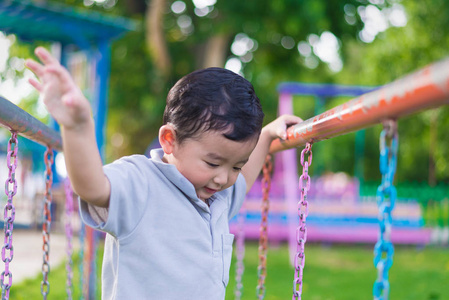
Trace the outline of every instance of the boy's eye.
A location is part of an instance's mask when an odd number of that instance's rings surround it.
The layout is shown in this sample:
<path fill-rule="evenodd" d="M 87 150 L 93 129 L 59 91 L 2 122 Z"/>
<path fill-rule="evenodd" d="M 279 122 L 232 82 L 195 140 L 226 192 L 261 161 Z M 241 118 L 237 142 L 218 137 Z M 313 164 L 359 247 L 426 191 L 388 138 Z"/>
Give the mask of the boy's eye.
<path fill-rule="evenodd" d="M 240 167 L 236 167 L 232 168 L 236 171 L 240 171 L 239 172 L 243 169 Z"/>
<path fill-rule="evenodd" d="M 211 167 L 218 167 L 219 165 L 213 163 L 207 162 L 205 163 Z"/>

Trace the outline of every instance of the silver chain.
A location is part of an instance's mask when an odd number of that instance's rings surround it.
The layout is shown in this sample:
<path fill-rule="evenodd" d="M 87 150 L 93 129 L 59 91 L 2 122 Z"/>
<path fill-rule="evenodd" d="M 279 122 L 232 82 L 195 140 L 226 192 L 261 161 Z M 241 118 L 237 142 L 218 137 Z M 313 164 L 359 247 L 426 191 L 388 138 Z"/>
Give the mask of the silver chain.
<path fill-rule="evenodd" d="M 297 250 L 294 261 L 295 269 L 295 274 L 293 284 L 293 293 L 292 300 L 301 300 L 303 281 L 303 273 L 305 262 L 305 256 L 304 249 L 307 237 L 306 219 L 308 215 L 308 206 L 307 195 L 310 188 L 310 177 L 308 173 L 308 169 L 312 161 L 312 145 L 308 142 L 301 153 L 301 164 L 303 167 L 303 172 L 299 179 L 299 185 L 301 196 L 300 200 L 297 205 L 299 220 L 299 224 L 296 230 Z M 308 153 L 308 158 L 306 161 L 305 157 Z"/>
<path fill-rule="evenodd" d="M 9 265 L 13 258 L 13 251 L 12 238 L 15 215 L 15 208 L 13 204 L 13 198 L 17 192 L 17 183 L 15 173 L 18 161 L 17 155 L 18 151 L 18 146 L 17 133 L 12 131 L 12 135 L 9 141 L 7 153 L 8 178 L 5 183 L 5 192 L 7 196 L 7 202 L 4 208 L 4 230 L 5 234 L 4 239 L 4 245 L 2 248 L 2 260 L 6 266 L 0 276 L 2 293 L 2 300 L 9 299 L 10 289 L 12 285 L 12 274 L 9 268 Z M 5 283 L 5 277 L 9 280 Z"/>
<path fill-rule="evenodd" d="M 54 160 L 53 151 L 52 149 L 48 147 L 44 155 L 44 157 L 46 168 L 46 188 L 44 206 L 44 213 L 43 228 L 42 232 L 43 236 L 43 258 L 42 271 L 43 279 L 41 283 L 41 292 L 43 299 L 47 299 L 47 297 L 50 291 L 50 284 L 48 281 L 48 274 L 50 271 L 49 259 L 50 243 L 49 245 L 50 237 L 51 213 L 51 209 L 52 195 L 51 190 L 53 179 L 52 165 Z"/>

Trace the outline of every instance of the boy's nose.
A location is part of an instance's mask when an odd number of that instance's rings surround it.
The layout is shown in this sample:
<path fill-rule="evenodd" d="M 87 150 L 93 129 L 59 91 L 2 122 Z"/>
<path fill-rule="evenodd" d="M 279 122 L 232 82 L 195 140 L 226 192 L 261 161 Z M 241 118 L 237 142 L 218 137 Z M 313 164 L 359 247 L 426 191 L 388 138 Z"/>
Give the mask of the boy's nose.
<path fill-rule="evenodd" d="M 227 184 L 228 180 L 228 173 L 226 172 L 219 172 L 214 178 L 214 183 L 219 184 L 217 185 L 223 186 Z"/>

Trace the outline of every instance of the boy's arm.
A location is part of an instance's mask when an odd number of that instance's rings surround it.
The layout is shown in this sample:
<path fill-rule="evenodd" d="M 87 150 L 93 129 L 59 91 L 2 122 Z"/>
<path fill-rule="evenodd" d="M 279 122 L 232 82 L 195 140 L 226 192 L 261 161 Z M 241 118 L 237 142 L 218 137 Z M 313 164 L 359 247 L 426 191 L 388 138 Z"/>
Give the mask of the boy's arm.
<path fill-rule="evenodd" d="M 39 47 L 34 51 L 43 64 L 30 60 L 26 60 L 26 66 L 35 73 L 39 80 L 30 79 L 30 83 L 40 92 L 47 109 L 52 116 L 60 125 L 66 166 L 74 191 L 85 201 L 95 206 L 108 207 L 110 192 L 110 184 L 103 171 L 101 158 L 97 146 L 95 135 L 94 123 L 89 102 L 75 84 L 68 71 L 44 48 Z"/>
<path fill-rule="evenodd" d="M 242 169 L 242 173 L 245 178 L 247 186 L 247 192 L 248 192 L 257 178 L 261 170 L 269 151 L 270 146 L 272 141 L 277 138 L 285 139 L 287 135 L 286 132 L 287 127 L 298 123 L 303 122 L 301 118 L 291 115 L 282 115 L 272 122 L 268 124 L 262 129 L 258 142 L 249 159 Z"/>

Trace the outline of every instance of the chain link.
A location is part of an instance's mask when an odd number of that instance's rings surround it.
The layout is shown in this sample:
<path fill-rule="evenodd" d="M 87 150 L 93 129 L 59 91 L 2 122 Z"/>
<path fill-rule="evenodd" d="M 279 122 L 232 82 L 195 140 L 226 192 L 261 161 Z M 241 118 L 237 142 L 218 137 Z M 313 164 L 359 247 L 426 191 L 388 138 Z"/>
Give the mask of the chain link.
<path fill-rule="evenodd" d="M 235 300 L 240 300 L 242 296 L 243 292 L 243 285 L 242 281 L 244 270 L 244 264 L 243 262 L 245 254 L 245 233 L 244 229 L 246 216 L 246 210 L 243 204 L 243 206 L 238 217 L 238 232 L 236 242 L 236 260 L 237 258 L 236 267 L 236 272 L 235 277 L 236 285 L 234 293 L 235 297 Z"/>
<path fill-rule="evenodd" d="M 302 151 L 300 161 L 303 168 L 303 172 L 299 179 L 300 196 L 300 200 L 297 205 L 299 220 L 299 224 L 296 230 L 297 250 L 294 260 L 295 272 L 293 284 L 293 294 L 292 299 L 297 300 L 301 299 L 303 283 L 303 273 L 305 262 L 305 256 L 304 249 L 307 237 L 306 219 L 308 215 L 308 205 L 307 196 L 311 181 L 308 173 L 308 169 L 312 161 L 312 145 L 308 142 Z M 306 155 L 308 155 L 308 160 L 304 159 Z"/>
<path fill-rule="evenodd" d="M 382 181 L 377 190 L 376 198 L 379 211 L 379 237 L 374 249 L 374 265 L 378 271 L 378 277 L 373 286 L 373 295 L 375 300 L 387 300 L 389 295 L 389 270 L 393 263 L 394 248 L 391 240 L 392 212 L 394 208 L 397 194 L 396 189 L 393 185 L 393 181 L 396 170 L 397 160 L 398 140 L 397 127 L 394 121 L 385 124 L 380 136 L 380 171 L 382 175 Z"/>
<path fill-rule="evenodd" d="M 47 299 L 47 297 L 50 291 L 50 285 L 48 281 L 48 275 L 50 271 L 49 258 L 50 243 L 49 245 L 50 237 L 51 213 L 51 208 L 52 196 L 51 189 L 53 180 L 53 176 L 52 167 L 54 161 L 54 157 L 53 150 L 49 146 L 44 154 L 44 159 L 46 167 L 45 177 L 46 185 L 45 197 L 44 206 L 44 213 L 43 228 L 42 232 L 43 236 L 43 258 L 42 271 L 43 279 L 41 283 L 41 292 L 43 299 Z"/>
<path fill-rule="evenodd" d="M 6 266 L 0 276 L 2 293 L 1 296 L 2 300 L 9 299 L 10 289 L 12 285 L 12 274 L 9 268 L 9 265 L 13 258 L 13 247 L 12 238 L 15 215 L 15 208 L 13 204 L 13 198 L 17 192 L 17 184 L 15 172 L 17 168 L 18 158 L 17 156 L 18 152 L 18 141 L 16 132 L 11 132 L 12 135 L 8 143 L 7 150 L 7 165 L 9 170 L 7 179 L 5 183 L 5 192 L 7 196 L 7 202 L 4 208 L 4 230 L 5 234 L 4 239 L 4 245 L 2 248 L 2 260 Z M 7 277 L 7 281 L 5 284 L 5 277 Z"/>
<path fill-rule="evenodd" d="M 73 253 L 73 244 L 72 246 L 73 236 L 72 220 L 73 210 L 73 193 L 70 181 L 67 177 L 64 184 L 66 199 L 66 205 L 65 209 L 66 215 L 65 229 L 67 240 L 67 245 L 66 252 L 68 258 L 66 264 L 66 270 L 67 276 L 66 285 L 67 299 L 72 300 L 73 294 L 72 292 L 73 268 L 72 269 L 73 263 L 72 257 Z"/>
<path fill-rule="evenodd" d="M 265 293 L 265 283 L 266 273 L 267 253 L 268 240 L 267 229 L 268 218 L 269 204 L 269 193 L 271 186 L 271 176 L 272 166 L 271 157 L 269 154 L 266 158 L 263 168 L 262 189 L 263 193 L 261 219 L 259 246 L 258 284 L 256 289 L 258 298 L 260 300 L 264 299 Z"/>

